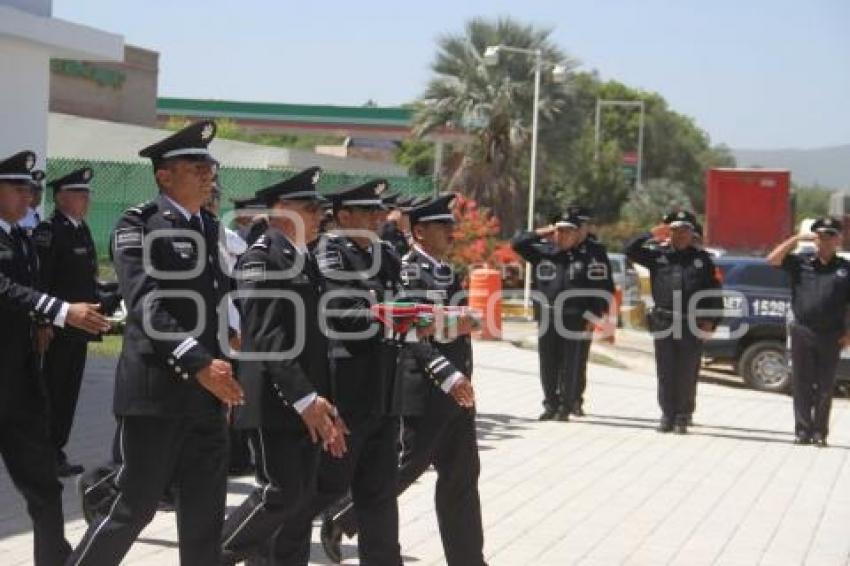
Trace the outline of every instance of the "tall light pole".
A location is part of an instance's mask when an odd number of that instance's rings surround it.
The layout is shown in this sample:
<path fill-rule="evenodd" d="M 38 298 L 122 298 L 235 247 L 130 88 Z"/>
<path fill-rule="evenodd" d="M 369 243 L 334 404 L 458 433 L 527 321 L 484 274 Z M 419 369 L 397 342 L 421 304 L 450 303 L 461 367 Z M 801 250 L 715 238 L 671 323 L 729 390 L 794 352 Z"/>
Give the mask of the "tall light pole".
<path fill-rule="evenodd" d="M 531 148 L 527 225 L 528 232 L 534 230 L 534 213 L 536 193 L 536 170 L 539 112 L 540 84 L 543 65 L 551 65 L 553 78 L 557 82 L 562 82 L 566 77 L 566 68 L 562 65 L 544 61 L 541 49 L 532 49 L 501 45 L 486 47 L 483 58 L 488 66 L 498 65 L 500 52 L 517 53 L 534 57 L 534 83 Z M 526 311 L 530 308 L 531 282 L 531 264 L 526 261 L 525 272 L 524 299 L 523 304 Z"/>

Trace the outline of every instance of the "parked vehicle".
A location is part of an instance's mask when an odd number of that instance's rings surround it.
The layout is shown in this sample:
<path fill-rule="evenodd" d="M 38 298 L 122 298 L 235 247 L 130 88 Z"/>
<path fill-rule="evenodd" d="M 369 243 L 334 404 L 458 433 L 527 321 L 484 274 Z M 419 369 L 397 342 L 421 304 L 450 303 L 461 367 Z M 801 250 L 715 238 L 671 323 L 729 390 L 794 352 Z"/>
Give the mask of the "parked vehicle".
<path fill-rule="evenodd" d="M 638 274 L 631 262 L 626 258 L 625 254 L 619 253 L 609 253 L 608 256 L 612 267 L 614 284 L 621 289 L 623 294 L 623 304 L 628 305 L 632 305 L 637 304 L 640 300 L 640 282 Z"/>
<path fill-rule="evenodd" d="M 762 258 L 725 256 L 714 260 L 723 278 L 725 317 L 714 334 L 705 344 L 704 359 L 710 362 L 731 362 L 737 372 L 749 386 L 759 390 L 788 392 L 791 387 L 791 378 L 787 334 L 787 326 L 791 311 L 791 295 L 787 275 L 782 270 L 772 267 Z M 850 383 L 850 354 L 844 352 L 838 370 L 838 383 Z"/>

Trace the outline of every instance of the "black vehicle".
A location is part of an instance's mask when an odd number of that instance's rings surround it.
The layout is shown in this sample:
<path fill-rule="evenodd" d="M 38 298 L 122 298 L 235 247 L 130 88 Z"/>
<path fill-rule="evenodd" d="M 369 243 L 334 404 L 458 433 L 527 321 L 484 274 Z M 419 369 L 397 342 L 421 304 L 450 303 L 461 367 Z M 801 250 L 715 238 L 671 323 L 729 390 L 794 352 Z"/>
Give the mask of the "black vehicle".
<path fill-rule="evenodd" d="M 757 390 L 788 392 L 792 386 L 788 350 L 787 325 L 791 315 L 791 294 L 786 272 L 769 265 L 764 258 L 723 256 L 714 260 L 722 275 L 725 317 L 712 338 L 706 341 L 704 351 L 704 360 L 710 362 L 731 363 L 747 384 Z M 838 369 L 838 382 L 844 384 L 850 383 L 850 359 L 841 358 Z"/>

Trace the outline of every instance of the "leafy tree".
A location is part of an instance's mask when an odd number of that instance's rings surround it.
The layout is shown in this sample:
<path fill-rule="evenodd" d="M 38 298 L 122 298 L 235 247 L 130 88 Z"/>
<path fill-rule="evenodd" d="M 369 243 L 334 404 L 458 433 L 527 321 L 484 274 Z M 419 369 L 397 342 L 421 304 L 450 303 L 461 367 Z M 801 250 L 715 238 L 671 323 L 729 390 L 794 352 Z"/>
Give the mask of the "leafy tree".
<path fill-rule="evenodd" d="M 791 189 L 794 200 L 794 206 L 795 226 L 799 225 L 800 221 L 806 218 L 815 218 L 827 215 L 829 211 L 829 203 L 832 192 L 817 185 L 813 186 L 795 186 Z"/>
<path fill-rule="evenodd" d="M 577 64 L 550 41 L 551 30 L 523 24 L 509 18 L 493 21 L 476 18 L 467 23 L 464 33 L 447 35 L 438 39 L 438 52 L 432 67 L 435 75 L 416 107 L 415 131 L 420 136 L 447 125 L 464 128 L 473 135 L 474 140 L 449 181 L 449 189 L 461 191 L 493 209 L 501 217 L 503 232 L 510 232 L 523 224 L 527 183 L 519 173 L 530 143 L 532 122 L 534 57 L 503 53 L 497 66 L 490 67 L 484 63 L 483 54 L 488 46 L 501 44 L 541 51 L 545 60 L 572 69 Z M 567 105 L 568 97 L 565 86 L 555 84 L 546 72 L 542 74 L 538 117 L 542 123 L 550 122 Z"/>
<path fill-rule="evenodd" d="M 631 194 L 627 202 L 623 205 L 622 216 L 627 222 L 645 229 L 659 223 L 665 214 L 672 210 L 693 210 L 693 205 L 682 184 L 677 182 L 664 179 L 653 179 Z"/>
<path fill-rule="evenodd" d="M 432 175 L 434 166 L 434 147 L 433 143 L 414 138 L 408 138 L 401 141 L 398 148 L 395 153 L 395 159 L 397 163 L 406 167 L 410 175 L 423 176 Z"/>

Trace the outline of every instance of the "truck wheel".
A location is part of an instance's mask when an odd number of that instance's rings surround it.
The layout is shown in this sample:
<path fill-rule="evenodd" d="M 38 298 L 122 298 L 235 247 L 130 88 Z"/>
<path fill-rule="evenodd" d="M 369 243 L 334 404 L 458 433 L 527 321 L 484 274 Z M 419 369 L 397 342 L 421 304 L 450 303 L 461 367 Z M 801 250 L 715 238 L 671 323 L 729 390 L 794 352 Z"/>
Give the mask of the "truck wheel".
<path fill-rule="evenodd" d="M 740 375 L 748 385 L 757 390 L 776 392 L 788 392 L 791 388 L 791 373 L 787 362 L 785 344 L 775 340 L 765 340 L 755 342 L 746 348 L 739 359 L 738 366 Z"/>

